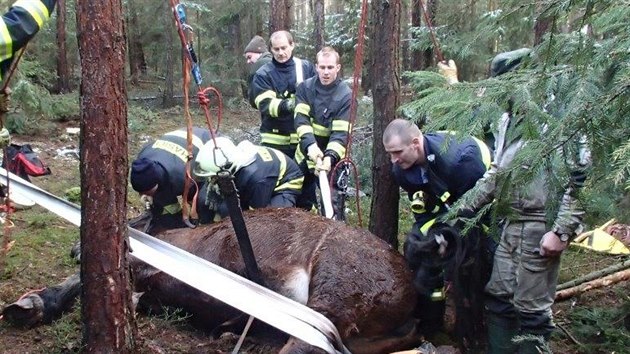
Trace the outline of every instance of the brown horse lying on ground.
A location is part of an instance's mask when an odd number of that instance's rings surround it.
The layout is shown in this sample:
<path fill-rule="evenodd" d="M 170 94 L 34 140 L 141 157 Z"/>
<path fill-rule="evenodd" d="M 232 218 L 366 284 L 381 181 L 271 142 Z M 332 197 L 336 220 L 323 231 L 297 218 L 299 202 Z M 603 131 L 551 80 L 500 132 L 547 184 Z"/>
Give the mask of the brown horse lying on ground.
<path fill-rule="evenodd" d="M 248 212 L 244 215 L 253 249 L 266 286 L 277 292 L 304 304 L 327 317 L 337 328 L 347 348 L 354 353 L 383 353 L 415 347 L 421 339 L 417 333 L 411 315 L 415 305 L 416 295 L 411 282 L 411 274 L 402 256 L 383 241 L 365 230 L 355 228 L 296 209 L 262 209 Z M 210 331 L 239 316 L 240 312 L 156 269 L 132 257 L 132 266 L 136 291 L 143 292 L 139 306 L 158 310 L 165 306 L 177 307 L 192 315 L 192 322 L 202 328 Z M 159 233 L 156 237 L 238 274 L 245 275 L 245 268 L 231 223 L 225 220 L 216 224 L 200 226 L 195 229 L 177 229 Z M 69 306 L 79 292 L 79 277 L 75 275 L 62 284 L 26 296 L 3 310 L 6 319 L 16 324 L 31 326 L 53 319 Z M 296 339 L 291 339 L 282 352 L 311 352 L 315 349 Z"/>

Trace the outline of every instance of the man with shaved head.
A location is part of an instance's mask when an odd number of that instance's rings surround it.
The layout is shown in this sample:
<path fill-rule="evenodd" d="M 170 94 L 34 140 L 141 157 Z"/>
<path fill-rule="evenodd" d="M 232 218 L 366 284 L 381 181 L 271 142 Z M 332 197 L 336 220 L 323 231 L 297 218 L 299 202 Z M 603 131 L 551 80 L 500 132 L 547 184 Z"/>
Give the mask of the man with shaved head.
<path fill-rule="evenodd" d="M 391 159 L 394 177 L 397 182 L 408 194 L 415 222 L 405 242 L 404 255 L 414 273 L 414 285 L 418 293 L 419 299 L 416 315 L 420 320 L 420 325 L 425 335 L 431 335 L 442 328 L 445 307 L 444 272 L 444 262 L 439 251 L 441 239 L 430 240 L 429 231 L 435 224 L 438 218 L 446 213 L 452 204 L 456 201 L 480 179 L 490 166 L 491 156 L 489 148 L 477 138 L 457 136 L 454 132 L 440 132 L 423 134 L 415 123 L 402 119 L 394 119 L 386 128 L 383 134 L 383 144 Z M 426 244 L 435 246 L 428 254 Z"/>

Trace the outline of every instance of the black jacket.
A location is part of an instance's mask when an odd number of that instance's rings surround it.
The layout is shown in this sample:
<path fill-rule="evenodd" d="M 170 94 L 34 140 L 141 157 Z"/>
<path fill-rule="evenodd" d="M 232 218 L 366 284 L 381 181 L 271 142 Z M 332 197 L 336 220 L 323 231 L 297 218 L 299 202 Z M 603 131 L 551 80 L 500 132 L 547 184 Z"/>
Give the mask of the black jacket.
<path fill-rule="evenodd" d="M 258 59 L 255 63 L 249 65 L 248 71 L 247 82 L 247 97 L 248 101 L 253 95 L 252 90 L 252 84 L 254 76 L 259 68 L 272 61 L 273 56 L 268 52 L 264 52 Z M 254 102 L 250 100 L 250 104 L 251 104 L 253 108 L 256 108 Z"/>
<path fill-rule="evenodd" d="M 279 63 L 274 59 L 257 70 L 252 82 L 250 93 L 250 102 L 261 112 L 261 140 L 263 144 L 281 145 L 297 144 L 297 138 L 295 134 L 293 109 L 287 109 L 288 105 L 286 101 L 295 99 L 295 94 L 298 84 L 296 74 L 295 58 L 293 57 L 284 63 Z M 302 64 L 303 81 L 316 75 L 315 66 L 307 60 L 300 60 Z"/>
<path fill-rule="evenodd" d="M 43 25 L 50 17 L 55 6 L 56 0 L 30 0 L 28 1 L 23 1 L 17 6 L 11 7 L 9 11 L 2 16 L 2 23 L 0 27 L 6 26 L 6 33 L 9 36 L 0 36 L 0 51 L 2 54 L 0 57 L 0 79 L 3 79 L 13 60 L 15 53 L 25 45 L 40 30 Z"/>
<path fill-rule="evenodd" d="M 238 170 L 235 174 L 235 185 L 238 190 L 242 209 L 246 210 L 250 208 L 261 208 L 269 206 L 276 207 L 271 202 L 272 197 L 278 194 L 291 194 L 297 196 L 300 194 L 304 177 L 301 171 L 295 162 L 279 151 L 271 148 L 260 146 L 258 149 L 255 160 L 250 164 Z"/>
<path fill-rule="evenodd" d="M 153 212 L 158 215 L 163 213 L 165 207 L 179 203 L 178 196 L 182 196 L 184 191 L 185 173 L 186 162 L 188 157 L 186 132 L 185 128 L 167 133 L 155 141 L 144 146 L 136 158 L 147 158 L 151 160 L 156 161 L 163 170 L 163 178 L 158 184 L 158 188 L 156 192 L 153 196 Z M 193 162 L 200 149 L 211 137 L 210 132 L 205 128 L 193 127 Z M 194 195 L 195 189 L 190 187 L 189 199 Z"/>
<path fill-rule="evenodd" d="M 333 164 L 345 157 L 346 147 L 350 129 L 350 111 L 352 92 L 349 86 L 339 79 L 327 86 L 322 85 L 318 77 L 314 77 L 307 80 L 298 87 L 296 96 L 295 127 L 300 140 L 299 149 L 296 155 L 296 161 L 300 163 L 304 160 L 308 147 L 315 142 L 326 156 L 331 156 Z"/>

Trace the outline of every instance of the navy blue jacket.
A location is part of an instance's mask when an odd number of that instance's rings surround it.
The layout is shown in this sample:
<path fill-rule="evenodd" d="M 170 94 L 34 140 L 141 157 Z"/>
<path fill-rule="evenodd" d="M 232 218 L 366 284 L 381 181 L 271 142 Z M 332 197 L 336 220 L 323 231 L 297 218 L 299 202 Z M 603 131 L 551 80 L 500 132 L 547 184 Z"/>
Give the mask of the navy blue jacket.
<path fill-rule="evenodd" d="M 163 170 L 163 178 L 158 184 L 158 188 L 156 192 L 153 196 L 153 207 L 152 212 L 158 215 L 162 214 L 165 207 L 179 203 L 178 196 L 183 196 L 185 179 L 187 157 L 188 157 L 187 147 L 186 128 L 163 134 L 159 139 L 144 146 L 136 158 L 147 158 L 157 162 Z M 193 162 L 203 144 L 210 140 L 211 136 L 209 130 L 198 127 L 193 127 Z M 192 197 L 196 190 L 192 184 L 188 198 Z"/>
<path fill-rule="evenodd" d="M 294 125 L 294 108 L 288 109 L 287 100 L 294 100 L 297 87 L 300 83 L 296 75 L 296 62 L 294 56 L 285 63 L 279 63 L 274 59 L 257 70 L 252 80 L 250 92 L 250 103 L 261 112 L 261 141 L 263 145 L 281 149 L 286 149 L 290 144 L 294 148 L 298 141 Z M 301 59 L 303 81 L 317 74 L 314 66 L 311 62 Z"/>
<path fill-rule="evenodd" d="M 424 204 L 423 210 L 414 210 L 417 227 L 422 227 L 442 213 L 446 212 L 449 206 L 456 201 L 466 192 L 474 187 L 478 179 L 482 177 L 489 167 L 491 160 L 490 152 L 487 146 L 479 140 L 471 137 L 462 139 L 449 132 L 439 132 L 435 133 L 424 134 L 424 146 L 426 161 L 424 175 L 421 166 L 415 165 L 405 171 L 397 165 L 393 165 L 393 173 L 396 181 L 407 193 L 413 204 L 414 199 L 423 198 Z"/>

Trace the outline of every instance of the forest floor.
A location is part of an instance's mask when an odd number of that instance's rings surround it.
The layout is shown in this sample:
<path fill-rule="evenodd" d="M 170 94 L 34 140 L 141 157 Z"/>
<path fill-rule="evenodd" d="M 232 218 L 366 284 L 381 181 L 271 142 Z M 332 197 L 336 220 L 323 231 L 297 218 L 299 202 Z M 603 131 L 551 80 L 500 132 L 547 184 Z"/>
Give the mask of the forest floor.
<path fill-rule="evenodd" d="M 19 210 L 10 216 L 14 225 L 8 236 L 15 241 L 6 259 L 4 269 L 0 268 L 0 308 L 12 303 L 27 291 L 59 283 L 78 270 L 78 266 L 69 256 L 70 247 L 79 239 L 79 229 L 37 205 L 27 210 Z M 557 353 L 602 352 L 611 353 L 610 347 L 600 346 L 601 350 L 593 350 L 589 343 L 607 343 L 611 333 L 603 333 L 595 327 L 609 328 L 597 323 L 597 317 L 590 322 L 589 316 L 576 320 L 575 311 L 598 309 L 625 309 L 627 315 L 629 287 L 628 282 L 586 293 L 579 298 L 554 304 L 554 316 L 562 328 L 552 338 L 552 349 Z M 175 312 L 160 317 L 137 315 L 138 338 L 138 353 L 231 353 L 239 335 L 227 334 L 215 339 L 190 327 L 182 315 Z M 15 328 L 0 319 L 0 353 L 79 353 L 82 338 L 79 305 L 75 305 L 74 310 L 51 324 L 28 329 Z M 14 143 L 30 143 L 52 170 L 52 175 L 32 178 L 33 183 L 58 196 L 64 196 L 69 188 L 80 186 L 78 159 L 70 153 L 62 156 L 60 151 L 76 149 L 79 145 L 78 136 L 65 133 L 68 127 L 79 127 L 78 121 L 57 123 L 52 130 L 37 136 L 14 136 Z M 181 109 L 174 108 L 140 123 L 129 133 L 129 150 L 130 162 L 145 141 L 185 125 Z M 563 262 L 560 281 L 565 281 L 613 263 L 619 262 L 621 258 L 591 253 L 583 250 L 571 250 Z M 243 106 L 237 110 L 225 110 L 220 131 L 238 140 L 255 137 L 259 122 L 257 112 Z M 278 351 L 278 344 L 248 339 L 241 349 L 241 353 L 273 353 Z M 140 209 L 139 197 L 129 188 L 129 216 L 136 215 Z M 621 348 L 630 348 L 627 328 L 625 334 L 615 337 Z M 596 328 L 588 332 L 579 332 L 586 324 Z M 196 115 L 197 125 L 205 125 L 202 117 Z M 612 325 L 623 328 L 622 322 Z"/>

